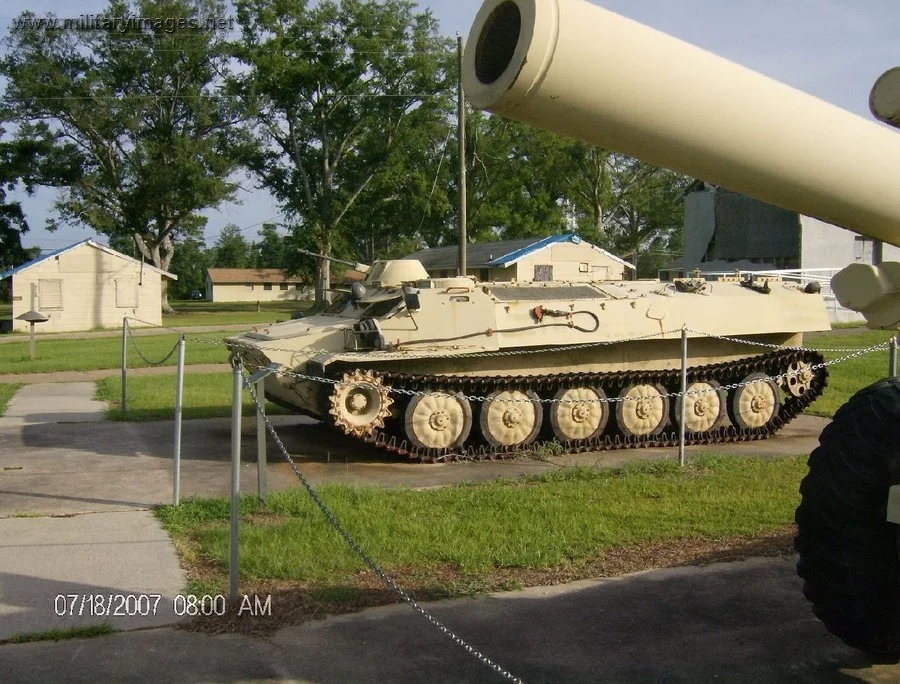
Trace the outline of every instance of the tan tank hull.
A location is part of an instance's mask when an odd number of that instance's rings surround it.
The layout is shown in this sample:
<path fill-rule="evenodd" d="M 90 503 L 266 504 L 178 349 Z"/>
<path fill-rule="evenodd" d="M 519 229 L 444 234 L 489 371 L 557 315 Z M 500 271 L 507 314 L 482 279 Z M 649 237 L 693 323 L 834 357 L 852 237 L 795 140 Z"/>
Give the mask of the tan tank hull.
<path fill-rule="evenodd" d="M 250 368 L 275 363 L 294 372 L 267 378 L 266 396 L 299 412 L 331 422 L 353 435 L 385 444 L 414 455 L 460 455 L 480 448 L 485 454 L 533 448 L 546 438 L 584 448 L 603 448 L 624 437 L 648 443 L 671 432 L 674 419 L 666 394 L 679 390 L 682 328 L 688 331 L 690 376 L 716 395 L 712 408 L 699 406 L 707 415 L 690 424 L 698 439 L 748 438 L 778 427 L 782 391 L 793 395 L 783 406 L 790 414 L 810 402 L 824 384 L 824 371 L 811 372 L 816 359 L 785 350 L 753 366 L 770 347 L 801 345 L 803 332 L 829 328 L 823 297 L 777 279 L 755 284 L 733 278 L 710 283 L 701 281 L 477 283 L 467 278 L 421 280 L 404 285 L 378 286 L 370 280 L 367 294 L 335 313 L 283 323 L 228 339 L 228 343 Z M 739 405 L 740 390 L 716 392 L 718 385 L 735 385 L 760 372 L 774 377 L 793 369 L 804 375 L 800 388 L 770 383 L 766 418 L 758 424 L 751 414 L 736 417 L 744 432 L 722 433 L 728 411 Z M 616 404 L 603 401 L 637 390 L 655 393 L 648 425 Z M 559 398 L 573 399 L 595 429 L 585 432 L 582 418 L 559 418 Z M 506 401 L 503 416 L 488 415 L 500 396 Z M 765 345 L 757 347 L 724 337 L 737 337 Z M 520 415 L 521 403 L 530 405 L 531 417 Z M 450 426 L 430 423 L 447 419 Z M 521 424 L 533 427 L 522 433 Z"/>

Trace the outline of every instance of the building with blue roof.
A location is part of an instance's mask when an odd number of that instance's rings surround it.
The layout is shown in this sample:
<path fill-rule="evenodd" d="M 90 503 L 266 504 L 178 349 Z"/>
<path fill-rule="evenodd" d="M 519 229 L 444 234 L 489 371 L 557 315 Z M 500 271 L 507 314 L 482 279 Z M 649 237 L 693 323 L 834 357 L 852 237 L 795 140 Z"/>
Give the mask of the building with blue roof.
<path fill-rule="evenodd" d="M 531 238 L 471 244 L 467 246 L 467 275 L 475 276 L 479 281 L 544 281 L 549 280 L 566 281 L 623 280 L 633 277 L 635 266 L 619 257 L 572 234 L 560 234 L 542 238 Z M 447 277 L 456 275 L 458 247 L 456 245 L 422 250 L 405 257 L 420 261 L 431 277 Z"/>
<path fill-rule="evenodd" d="M 177 276 L 114 250 L 90 238 L 39 257 L 0 274 L 0 279 L 12 278 L 12 330 L 28 330 L 28 323 L 16 318 L 30 311 L 37 311 L 49 319 L 38 327 L 41 333 L 78 331 L 121 326 L 124 316 L 133 317 L 151 325 L 161 325 L 163 279 L 176 280 Z"/>

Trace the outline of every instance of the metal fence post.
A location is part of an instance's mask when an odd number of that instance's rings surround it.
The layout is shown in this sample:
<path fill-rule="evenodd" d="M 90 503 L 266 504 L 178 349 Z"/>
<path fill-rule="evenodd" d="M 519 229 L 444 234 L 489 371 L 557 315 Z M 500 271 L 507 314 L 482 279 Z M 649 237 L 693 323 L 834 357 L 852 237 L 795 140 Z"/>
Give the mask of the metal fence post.
<path fill-rule="evenodd" d="M 264 505 L 267 494 L 267 438 L 265 418 L 261 409 L 262 404 L 265 399 L 264 379 L 260 379 L 256 383 L 257 411 L 256 415 L 257 445 L 258 487 L 258 496 L 261 504 Z"/>
<path fill-rule="evenodd" d="M 229 593 L 229 599 L 235 601 L 238 595 L 238 530 L 239 508 L 240 473 L 241 439 L 242 394 L 242 372 L 240 362 L 234 363 L 233 376 L 233 398 L 231 440 L 231 494 L 230 517 Z"/>
<path fill-rule="evenodd" d="M 889 362 L 888 377 L 895 377 L 898 375 L 897 368 L 898 344 L 898 336 L 891 337 L 889 348 Z"/>
<path fill-rule="evenodd" d="M 121 399 L 120 403 L 122 414 L 127 412 L 126 388 L 127 347 L 128 319 L 126 315 L 123 319 L 122 335 L 121 354 Z"/>
<path fill-rule="evenodd" d="M 681 337 L 681 390 L 680 405 L 679 428 L 679 447 L 678 452 L 679 458 L 679 462 L 682 467 L 685 465 L 685 419 L 688 399 L 686 395 L 687 387 L 687 328 L 683 325 Z"/>
<path fill-rule="evenodd" d="M 175 427 L 173 473 L 173 505 L 178 507 L 180 499 L 180 476 L 182 428 L 183 390 L 184 366 L 185 338 L 183 334 L 179 338 L 178 345 L 175 406 Z"/>

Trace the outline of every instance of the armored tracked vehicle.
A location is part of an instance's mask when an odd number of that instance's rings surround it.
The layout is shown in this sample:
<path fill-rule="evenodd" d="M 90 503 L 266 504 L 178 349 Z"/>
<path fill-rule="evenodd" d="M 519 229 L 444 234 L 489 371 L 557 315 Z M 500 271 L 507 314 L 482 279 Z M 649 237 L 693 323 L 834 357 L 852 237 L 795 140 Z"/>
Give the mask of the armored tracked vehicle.
<path fill-rule="evenodd" d="M 323 314 L 275 325 L 228 339 L 229 346 L 250 367 L 277 363 L 295 374 L 275 374 L 266 381 L 266 397 L 301 413 L 329 422 L 350 435 L 418 459 L 481 457 L 526 451 L 551 440 L 567 451 L 675 443 L 682 406 L 667 395 L 680 391 L 681 328 L 688 329 L 690 357 L 685 425 L 689 443 L 763 438 L 783 425 L 819 394 L 826 379 L 819 354 L 789 348 L 799 346 L 803 332 L 829 328 L 823 300 L 817 290 L 781 280 L 728 277 L 717 280 L 557 282 L 476 282 L 473 277 L 430 278 L 417 260 L 377 262 L 353 292 Z M 742 340 L 759 343 L 766 353 Z"/>
<path fill-rule="evenodd" d="M 464 63 L 464 87 L 471 104 L 547 130 L 615 150 L 853 230 L 887 244 L 900 245 L 900 137 L 892 131 L 690 45 L 581 0 L 485 0 L 470 31 Z M 804 593 L 827 628 L 849 644 L 882 656 L 900 657 L 900 379 L 893 376 L 860 391 L 838 410 L 809 460 L 810 471 L 801 484 L 802 502 L 796 513 L 798 572 L 804 580 Z M 830 285 L 840 303 L 865 315 L 869 327 L 896 331 L 900 322 L 900 262 L 887 260 L 883 263 L 854 263 L 837 274 Z M 885 72 L 872 91 L 870 106 L 877 118 L 896 127 L 900 122 L 900 68 Z"/>

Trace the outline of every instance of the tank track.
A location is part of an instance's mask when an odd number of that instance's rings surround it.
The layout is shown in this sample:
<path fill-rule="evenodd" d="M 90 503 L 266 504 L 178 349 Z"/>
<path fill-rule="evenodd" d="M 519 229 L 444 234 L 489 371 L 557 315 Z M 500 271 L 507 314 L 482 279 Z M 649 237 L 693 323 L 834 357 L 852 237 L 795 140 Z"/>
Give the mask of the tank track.
<path fill-rule="evenodd" d="M 618 431 L 613 419 L 602 434 L 591 439 L 560 442 L 554 438 L 545 421 L 541 432 L 533 444 L 510 447 L 496 447 L 486 442 L 476 426 L 480 402 L 473 402 L 472 410 L 475 417 L 471 434 L 461 447 L 438 449 L 417 447 L 401 433 L 403 420 L 395 418 L 388 421 L 384 429 L 374 431 L 360 439 L 382 450 L 423 462 L 517 458 L 546 448 L 549 443 L 556 441 L 555 455 L 644 447 L 671 447 L 679 444 L 677 424 L 669 416 L 666 427 L 658 435 L 626 436 Z M 662 385 L 668 393 L 680 391 L 680 369 L 656 371 L 589 373 L 571 373 L 525 376 L 424 375 L 401 373 L 377 372 L 384 384 L 393 388 L 417 392 L 440 391 L 480 397 L 497 390 L 534 390 L 542 400 L 552 397 L 559 388 L 574 386 L 600 386 L 610 398 L 617 396 L 621 387 L 633 383 Z M 685 440 L 688 445 L 724 443 L 764 439 L 779 430 L 822 394 L 827 380 L 827 369 L 818 367 L 814 373 L 809 389 L 799 397 L 787 395 L 779 389 L 782 396 L 779 412 L 762 427 L 743 429 L 731 424 L 701 433 L 686 432 Z M 728 362 L 688 368 L 688 382 L 713 380 L 725 386 L 739 383 L 750 374 L 760 372 L 772 377 L 784 374 L 791 363 L 801 361 L 814 366 L 825 361 L 820 353 L 808 350 L 784 350 Z M 733 390 L 728 390 L 727 401 L 731 400 Z M 402 412 L 405 400 L 399 407 Z"/>

